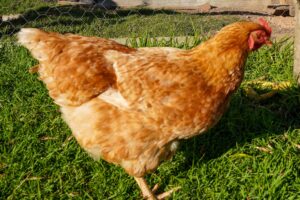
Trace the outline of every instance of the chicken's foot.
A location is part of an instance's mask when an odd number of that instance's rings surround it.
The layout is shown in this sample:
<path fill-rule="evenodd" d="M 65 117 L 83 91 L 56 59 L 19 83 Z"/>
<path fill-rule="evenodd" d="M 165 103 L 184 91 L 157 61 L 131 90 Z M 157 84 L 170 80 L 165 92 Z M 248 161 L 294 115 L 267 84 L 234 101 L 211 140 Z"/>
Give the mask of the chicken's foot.
<path fill-rule="evenodd" d="M 152 191 L 149 187 L 145 179 L 143 178 L 134 177 L 136 181 L 142 192 L 143 198 L 149 200 L 159 200 L 164 199 L 169 196 L 174 192 L 180 189 L 180 187 L 177 187 L 156 196 L 155 197 L 154 192 L 158 189 L 158 185 L 157 184 L 153 187 Z"/>

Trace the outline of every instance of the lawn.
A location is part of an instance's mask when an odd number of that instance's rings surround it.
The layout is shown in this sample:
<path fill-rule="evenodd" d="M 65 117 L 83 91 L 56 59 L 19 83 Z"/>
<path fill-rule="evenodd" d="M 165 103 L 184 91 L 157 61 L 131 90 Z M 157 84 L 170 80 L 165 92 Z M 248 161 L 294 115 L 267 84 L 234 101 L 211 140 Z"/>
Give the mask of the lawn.
<path fill-rule="evenodd" d="M 237 19 L 231 16 L 213 16 L 181 14 L 167 11 L 138 10 L 130 11 L 107 12 L 98 9 L 88 10 L 76 7 L 59 7 L 43 5 L 29 9 L 25 7 L 17 11 L 33 17 L 26 21 L 22 19 L 0 24 L 0 184 L 0 199 L 140 199 L 140 191 L 134 180 L 120 168 L 102 160 L 94 161 L 79 147 L 65 123 L 61 119 L 58 106 L 54 105 L 42 83 L 33 75 L 28 72 L 28 68 L 36 63 L 27 50 L 17 45 L 14 37 L 9 33 L 16 32 L 22 26 L 33 26 L 61 32 L 69 32 L 106 37 L 143 37 L 136 40 L 129 40 L 129 46 L 170 46 L 182 48 L 190 48 L 202 41 L 197 35 L 204 36 Z M 270 48 L 265 47 L 251 54 L 247 62 L 245 78 L 245 82 L 257 79 L 272 81 L 291 81 L 292 85 L 270 99 L 259 102 L 247 98 L 241 89 L 234 95 L 230 107 L 219 123 L 205 134 L 182 142 L 179 150 L 172 160 L 163 163 L 156 172 L 146 176 L 151 186 L 158 182 L 162 191 L 178 186 L 183 188 L 173 195 L 171 199 L 300 199 L 300 92 L 292 77 L 293 53 L 293 40 L 282 40 L 277 42 Z M 146 37 L 165 36 L 195 36 L 195 41 L 189 44 L 181 43 L 175 40 L 151 41 Z M 60 12 L 67 8 L 69 12 Z M 44 11 L 43 15 L 35 14 Z M 7 1 L 1 0 L 0 4 Z M 4 14 L 5 9 L 0 10 Z"/>
<path fill-rule="evenodd" d="M 166 36 L 193 36 L 195 33 L 202 34 L 216 31 L 225 25 L 236 20 L 236 18 L 229 16 L 206 16 L 183 14 L 168 10 L 161 11 L 161 10 L 156 11 L 148 9 L 118 10 L 109 11 L 93 7 L 77 6 L 57 6 L 50 4 L 44 7 L 42 3 L 40 6 L 32 6 L 37 9 L 22 8 L 22 17 L 16 20 L 0 22 L 0 36 L 11 35 L 16 32 L 22 27 L 31 27 L 42 28 L 49 31 L 58 31 L 62 33 L 70 32 L 90 36 L 99 36 L 108 38 L 137 37 L 145 36 L 149 37 Z M 5 13 L 5 5 L 9 5 L 5 3 L 2 7 L 2 12 Z M 1 14 L 1 0 L 0 2 L 0 16 Z M 12 7 L 11 10 L 19 10 Z"/>

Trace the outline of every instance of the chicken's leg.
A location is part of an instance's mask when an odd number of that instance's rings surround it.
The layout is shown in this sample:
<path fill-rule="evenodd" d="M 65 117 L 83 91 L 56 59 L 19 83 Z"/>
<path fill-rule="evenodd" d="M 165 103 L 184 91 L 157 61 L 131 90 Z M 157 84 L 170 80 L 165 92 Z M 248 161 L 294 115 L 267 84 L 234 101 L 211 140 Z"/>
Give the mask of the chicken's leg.
<path fill-rule="evenodd" d="M 144 178 L 142 178 L 134 177 L 136 181 L 142 192 L 143 198 L 149 200 L 160 200 L 165 198 L 171 195 L 171 194 L 179 189 L 181 188 L 179 187 L 177 187 L 168 191 L 163 193 L 156 196 L 153 193 L 150 189 L 147 183 Z"/>

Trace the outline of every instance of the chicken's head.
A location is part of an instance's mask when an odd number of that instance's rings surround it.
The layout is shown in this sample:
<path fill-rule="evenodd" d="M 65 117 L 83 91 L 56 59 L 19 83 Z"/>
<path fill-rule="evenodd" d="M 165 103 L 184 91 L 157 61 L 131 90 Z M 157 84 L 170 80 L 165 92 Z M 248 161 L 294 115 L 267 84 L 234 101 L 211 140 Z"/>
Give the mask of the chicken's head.
<path fill-rule="evenodd" d="M 256 30 L 250 33 L 249 40 L 248 38 L 249 49 L 253 51 L 259 48 L 263 45 L 265 44 L 269 46 L 273 44 L 272 43 L 270 40 L 271 35 L 272 31 L 271 27 L 268 24 L 262 17 L 261 19 L 260 17 L 259 22 L 263 27 L 265 29 L 260 30 Z"/>

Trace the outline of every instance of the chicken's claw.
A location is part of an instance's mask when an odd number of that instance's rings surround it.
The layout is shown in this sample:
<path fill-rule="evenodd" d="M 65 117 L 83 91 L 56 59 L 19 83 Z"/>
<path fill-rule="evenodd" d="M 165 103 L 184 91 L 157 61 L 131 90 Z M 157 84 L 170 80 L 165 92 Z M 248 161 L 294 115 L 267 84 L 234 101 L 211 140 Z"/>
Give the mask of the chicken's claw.
<path fill-rule="evenodd" d="M 156 196 L 158 200 L 161 200 L 167 198 L 165 197 L 169 197 L 173 192 L 179 191 L 177 190 L 181 189 L 181 187 L 176 187 L 168 191 L 163 193 Z"/>
<path fill-rule="evenodd" d="M 156 183 L 152 189 L 152 192 L 155 193 L 157 193 L 155 192 L 159 189 L 159 185 L 157 184 Z"/>
<path fill-rule="evenodd" d="M 182 187 L 177 187 L 170 190 L 161 194 L 157 195 L 153 194 L 158 190 L 159 187 L 158 184 L 155 185 L 151 191 L 150 189 L 144 178 L 134 177 L 137 183 L 141 190 L 143 195 L 143 199 L 148 200 L 161 200 L 166 198 L 167 197 L 168 197 L 174 192 L 180 189 Z"/>

